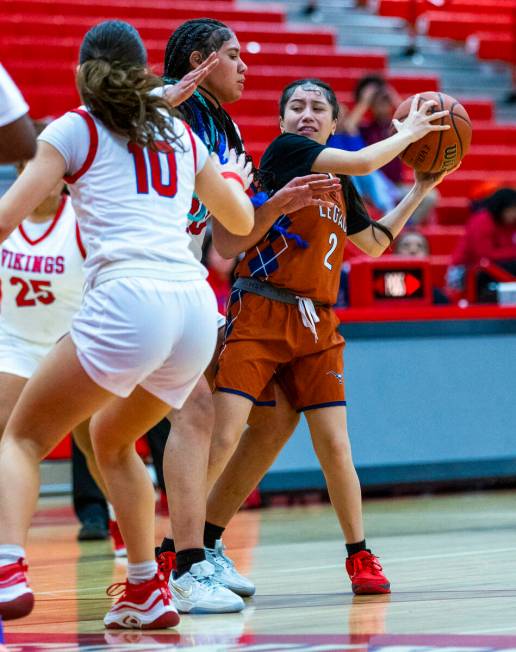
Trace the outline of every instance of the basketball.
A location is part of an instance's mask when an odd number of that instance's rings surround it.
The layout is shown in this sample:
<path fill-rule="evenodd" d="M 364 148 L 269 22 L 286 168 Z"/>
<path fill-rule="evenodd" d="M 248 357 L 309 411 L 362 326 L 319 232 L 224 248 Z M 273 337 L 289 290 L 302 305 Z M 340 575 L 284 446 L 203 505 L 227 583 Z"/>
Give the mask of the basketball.
<path fill-rule="evenodd" d="M 421 139 L 411 144 L 400 154 L 400 158 L 410 167 L 421 172 L 437 173 L 452 169 L 464 158 L 470 147 L 472 136 L 472 127 L 467 111 L 457 100 L 450 96 L 439 92 L 425 92 L 420 94 L 418 105 L 428 100 L 434 100 L 438 103 L 431 108 L 431 113 L 449 110 L 449 115 L 440 119 L 439 123 L 443 125 L 450 124 L 450 130 L 431 132 Z M 401 121 L 405 119 L 410 111 L 413 96 L 401 102 L 394 115 L 394 119 Z"/>

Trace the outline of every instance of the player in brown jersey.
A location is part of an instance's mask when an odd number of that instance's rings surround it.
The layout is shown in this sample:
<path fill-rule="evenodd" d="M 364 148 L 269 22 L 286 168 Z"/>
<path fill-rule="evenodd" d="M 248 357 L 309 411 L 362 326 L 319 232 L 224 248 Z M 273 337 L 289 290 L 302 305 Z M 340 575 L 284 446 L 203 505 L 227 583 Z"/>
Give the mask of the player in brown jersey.
<path fill-rule="evenodd" d="M 362 518 L 360 486 L 353 463 L 347 430 L 343 367 L 344 340 L 337 331 L 338 320 L 331 307 L 337 296 L 343 249 L 347 238 L 367 254 L 378 257 L 399 233 L 421 201 L 444 176 L 417 175 L 415 184 L 398 206 L 376 223 L 372 221 L 350 181 L 342 176 L 342 190 L 329 192 L 325 199 L 333 204 L 331 208 L 309 207 L 281 217 L 272 224 L 264 225 L 262 241 L 248 249 L 237 269 L 237 279 L 230 300 L 225 339 L 215 383 L 216 422 L 210 458 L 210 484 L 215 482 L 235 449 L 251 408 L 274 376 L 296 411 L 305 413 L 315 449 L 325 475 L 329 493 L 345 537 L 348 556 L 346 566 L 355 593 L 389 593 L 390 586 L 377 559 L 366 547 Z M 283 93 L 280 103 L 280 125 L 283 133 L 269 146 L 262 160 L 261 173 L 264 187 L 272 194 L 295 176 L 312 172 L 324 172 L 337 175 L 366 174 L 386 163 L 428 132 L 443 129 L 433 122 L 445 113 L 426 114 L 433 105 L 427 102 L 417 109 L 416 98 L 409 116 L 392 137 L 357 152 L 347 152 L 324 145 L 337 126 L 338 104 L 332 89 L 320 80 L 306 79 L 291 83 Z M 215 245 L 223 255 L 232 256 L 241 243 L 214 226 Z M 232 479 L 225 471 L 209 500 L 212 506 L 216 499 L 213 494 L 224 495 Z M 218 522 L 212 516 L 208 508 L 208 520 Z"/>

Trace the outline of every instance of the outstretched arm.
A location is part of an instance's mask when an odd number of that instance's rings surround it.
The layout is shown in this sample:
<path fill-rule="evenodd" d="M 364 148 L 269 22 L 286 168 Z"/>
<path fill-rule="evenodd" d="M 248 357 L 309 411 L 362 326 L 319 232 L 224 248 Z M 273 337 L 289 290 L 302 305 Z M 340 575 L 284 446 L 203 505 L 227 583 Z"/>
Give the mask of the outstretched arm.
<path fill-rule="evenodd" d="M 429 112 L 436 102 L 432 100 L 424 101 L 418 110 L 419 95 L 414 95 L 409 114 L 403 122 L 395 121 L 394 125 L 398 131 L 392 136 L 357 151 L 347 151 L 334 148 L 325 148 L 315 160 L 312 166 L 312 172 L 327 172 L 346 175 L 365 175 L 384 166 L 406 149 L 410 144 L 420 139 L 432 131 L 442 131 L 450 129 L 449 125 L 432 124 L 436 121 L 448 115 L 449 111 Z"/>
<path fill-rule="evenodd" d="M 294 212 L 306 206 L 312 205 L 326 207 L 330 207 L 331 203 L 320 199 L 320 194 L 340 188 L 340 181 L 335 178 L 330 178 L 324 174 L 314 174 L 303 177 L 297 177 L 292 180 L 261 206 L 255 210 L 255 223 L 251 232 L 245 237 L 236 236 L 232 234 L 217 221 L 213 221 L 212 228 L 214 246 L 222 257 L 229 259 L 233 258 L 253 246 L 263 238 L 280 215 Z"/>
<path fill-rule="evenodd" d="M 22 173 L 0 200 L 0 242 L 4 241 L 8 236 L 20 223 L 28 215 L 49 195 L 52 190 L 65 174 L 65 161 L 61 154 L 51 145 L 39 140 L 35 158 L 29 162 Z"/>

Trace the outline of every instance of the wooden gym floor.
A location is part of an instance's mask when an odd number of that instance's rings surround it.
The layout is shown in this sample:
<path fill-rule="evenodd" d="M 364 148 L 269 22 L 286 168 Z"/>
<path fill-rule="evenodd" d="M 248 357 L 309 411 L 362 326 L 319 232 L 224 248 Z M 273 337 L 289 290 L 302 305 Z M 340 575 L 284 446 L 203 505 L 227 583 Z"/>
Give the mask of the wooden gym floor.
<path fill-rule="evenodd" d="M 217 652 L 294 650 L 298 651 L 378 650 L 389 652 L 428 652 L 434 649 L 444 652 L 516 650 L 516 492 L 508 491 L 365 501 L 365 514 L 369 545 L 381 559 L 394 591 L 390 596 L 353 597 L 344 568 L 344 546 L 331 507 L 321 505 L 240 512 L 224 537 L 230 554 L 242 572 L 250 575 L 257 584 L 257 593 L 242 614 L 219 616 L 184 616 L 176 631 L 144 633 L 132 632 L 106 633 L 101 620 L 110 603 L 104 588 L 125 576 L 124 564 L 113 560 L 109 542 L 91 542 L 80 544 L 76 541 L 77 525 L 66 499 L 44 501 L 35 519 L 29 546 L 30 575 L 37 597 L 37 607 L 29 618 L 4 624 L 4 650 L 20 652 L 40 650 L 85 651 L 116 650 L 120 652 L 175 649 Z M 165 519 L 158 516 L 158 537 L 164 532 Z"/>

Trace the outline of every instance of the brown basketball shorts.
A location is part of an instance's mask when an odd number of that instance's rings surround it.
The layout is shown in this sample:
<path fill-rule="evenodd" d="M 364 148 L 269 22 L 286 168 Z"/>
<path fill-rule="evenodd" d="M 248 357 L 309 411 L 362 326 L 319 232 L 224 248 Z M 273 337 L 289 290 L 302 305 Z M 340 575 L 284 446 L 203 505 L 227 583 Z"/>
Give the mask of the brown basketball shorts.
<path fill-rule="evenodd" d="M 332 308 L 318 307 L 317 311 L 320 321 L 316 324 L 318 339 L 316 343 L 313 333 L 303 324 L 297 305 L 283 303 L 241 290 L 233 292 L 231 305 L 228 310 L 225 342 L 220 355 L 214 387 L 219 391 L 245 396 L 256 405 L 274 405 L 273 381 L 278 382 L 291 404 L 298 412 L 337 405 L 346 405 L 343 370 L 343 358 L 344 340 L 337 330 L 339 321 Z"/>

